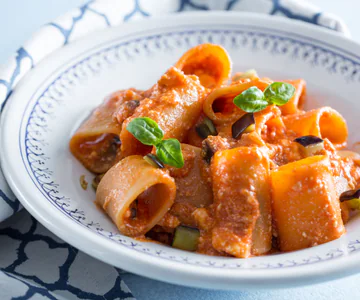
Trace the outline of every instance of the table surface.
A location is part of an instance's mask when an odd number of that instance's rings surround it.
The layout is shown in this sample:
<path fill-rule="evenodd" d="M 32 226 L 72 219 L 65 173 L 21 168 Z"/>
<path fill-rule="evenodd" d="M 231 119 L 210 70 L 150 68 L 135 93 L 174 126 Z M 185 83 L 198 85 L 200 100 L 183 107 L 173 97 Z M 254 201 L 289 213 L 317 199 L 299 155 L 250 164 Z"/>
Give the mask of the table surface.
<path fill-rule="evenodd" d="M 287 299 L 300 300 L 315 299 L 319 300 L 326 299 L 338 300 L 349 299 L 360 299 L 360 286 L 357 281 L 360 280 L 360 275 L 353 276 L 323 284 L 299 288 L 257 291 L 237 291 L 231 292 L 206 290 L 190 288 L 163 283 L 128 273 L 123 275 L 123 278 L 137 299 L 195 299 L 199 300 L 206 299 L 248 300 L 263 299 L 271 300 L 276 299 Z M 0 0 L 0 36 L 2 41 L 0 44 L 0 65 L 4 63 L 7 59 L 36 29 L 72 8 L 83 3 L 84 0 Z M 309 0 L 314 4 L 319 6 L 325 11 L 336 14 L 344 20 L 349 27 L 353 38 L 360 43 L 360 18 L 355 16 L 355 12 L 360 10 L 360 1 L 356 0 L 344 0 L 340 1 L 330 0 Z"/>

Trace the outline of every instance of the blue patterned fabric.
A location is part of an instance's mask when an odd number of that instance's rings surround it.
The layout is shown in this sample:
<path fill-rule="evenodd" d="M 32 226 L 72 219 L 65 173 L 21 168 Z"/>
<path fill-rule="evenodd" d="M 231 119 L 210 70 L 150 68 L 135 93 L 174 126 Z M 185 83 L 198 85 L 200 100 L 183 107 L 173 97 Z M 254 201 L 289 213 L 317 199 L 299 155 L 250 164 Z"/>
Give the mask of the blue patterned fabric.
<path fill-rule="evenodd" d="M 0 280 L 0 299 L 27 299 L 35 295 L 41 295 L 49 299 L 58 299 L 62 297 L 69 299 L 132 299 L 132 294 L 119 276 L 123 272 L 86 255 L 61 240 L 52 234 L 24 210 L 1 224 L 0 229 L 0 277 L 8 277 L 6 285 L 1 286 L 1 282 L 6 280 Z"/>
<path fill-rule="evenodd" d="M 121 278 L 121 271 L 100 262 L 86 255 L 65 243 L 48 231 L 27 213 L 23 211 L 9 218 L 22 208 L 7 184 L 0 167 L 0 221 L 8 219 L 0 225 L 0 299 L 28 299 L 34 296 L 41 296 L 47 299 L 132 299 L 132 295 Z M 126 1 L 110 0 L 92 0 L 80 8 L 76 9 L 46 25 L 41 29 L 15 53 L 4 68 L 0 70 L 0 110 L 2 111 L 11 95 L 12 91 L 21 78 L 49 54 L 55 50 L 95 30 L 118 25 L 124 22 L 166 13 L 174 13 L 191 10 L 225 10 L 248 11 L 283 16 L 322 26 L 349 35 L 346 26 L 336 17 L 323 12 L 304 1 L 288 0 L 175 0 L 161 1 L 161 7 L 156 5 L 156 1 L 150 0 L 130 0 Z M 92 23 L 90 27 L 84 25 Z"/>

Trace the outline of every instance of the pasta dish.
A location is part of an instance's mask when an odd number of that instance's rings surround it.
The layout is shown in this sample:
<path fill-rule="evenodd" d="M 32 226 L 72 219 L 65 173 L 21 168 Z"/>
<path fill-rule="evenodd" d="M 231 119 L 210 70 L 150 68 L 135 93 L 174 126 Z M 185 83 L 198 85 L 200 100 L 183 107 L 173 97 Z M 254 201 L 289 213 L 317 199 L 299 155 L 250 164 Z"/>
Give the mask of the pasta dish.
<path fill-rule="evenodd" d="M 360 155 L 346 149 L 348 132 L 346 122 L 340 113 L 330 107 L 322 107 L 306 111 L 303 108 L 306 101 L 306 83 L 303 79 L 277 80 L 259 76 L 255 70 L 232 74 L 232 62 L 226 50 L 215 44 L 202 44 L 189 50 L 147 90 L 132 88 L 111 93 L 70 138 L 70 150 L 86 169 L 94 173 L 92 185 L 96 191 L 96 203 L 111 219 L 122 234 L 139 239 L 157 242 L 181 249 L 209 255 L 229 256 L 244 258 L 282 251 L 298 250 L 329 242 L 342 236 L 345 232 L 344 225 L 360 206 Z"/>

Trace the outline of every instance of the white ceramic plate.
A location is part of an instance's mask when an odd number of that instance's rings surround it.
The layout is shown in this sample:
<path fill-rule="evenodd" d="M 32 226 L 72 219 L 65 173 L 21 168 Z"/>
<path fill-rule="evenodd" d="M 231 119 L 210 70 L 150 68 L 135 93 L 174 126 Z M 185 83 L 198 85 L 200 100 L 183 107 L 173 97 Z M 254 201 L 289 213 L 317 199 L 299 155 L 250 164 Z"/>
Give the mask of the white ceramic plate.
<path fill-rule="evenodd" d="M 11 187 L 28 211 L 50 230 L 69 243 L 87 253 L 110 264 L 138 274 L 173 283 L 199 287 L 230 289 L 281 287 L 314 283 L 355 273 L 360 266 L 360 220 L 355 218 L 347 226 L 347 234 L 335 241 L 312 248 L 290 253 L 243 259 L 212 257 L 191 253 L 152 243 L 140 242 L 119 234 L 115 226 L 94 206 L 95 193 L 90 189 L 83 191 L 79 184 L 79 176 L 85 173 L 89 182 L 93 178 L 69 152 L 68 145 L 69 138 L 87 114 L 110 92 L 129 87 L 148 88 L 189 48 L 200 43 L 209 42 L 221 44 L 228 50 L 234 63 L 234 70 L 257 69 L 260 74 L 277 78 L 306 78 L 310 99 L 307 107 L 331 106 L 340 111 L 347 119 L 350 130 L 350 144 L 360 140 L 359 119 L 360 103 L 357 98 L 360 74 L 360 46 L 330 31 L 299 22 L 264 16 L 240 13 L 208 13 L 185 14 L 151 19 L 100 32 L 57 51 L 30 72 L 20 83 L 12 95 L 3 115 L 1 129 L 1 160 L 5 175 Z"/>

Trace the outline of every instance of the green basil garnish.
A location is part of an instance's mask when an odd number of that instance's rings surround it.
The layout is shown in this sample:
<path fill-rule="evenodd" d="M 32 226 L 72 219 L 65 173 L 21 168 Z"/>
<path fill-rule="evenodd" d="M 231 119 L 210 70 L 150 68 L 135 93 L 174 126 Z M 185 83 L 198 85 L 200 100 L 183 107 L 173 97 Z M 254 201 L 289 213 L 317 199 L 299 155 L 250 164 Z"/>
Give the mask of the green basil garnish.
<path fill-rule="evenodd" d="M 268 102 L 265 99 L 263 92 L 258 88 L 254 86 L 244 91 L 240 94 L 234 98 L 233 103 L 237 106 L 246 112 L 256 112 L 260 111 L 264 109 L 268 106 Z"/>
<path fill-rule="evenodd" d="M 137 118 L 133 119 L 127 126 L 126 129 L 138 140 L 143 144 L 151 146 L 160 143 L 163 138 L 163 132 L 162 130 L 155 121 L 149 118 L 145 117 L 141 118 Z"/>
<path fill-rule="evenodd" d="M 293 96 L 295 92 L 295 87 L 289 83 L 281 82 L 274 82 L 267 87 L 263 93 L 259 88 L 255 87 L 251 87 L 235 97 L 233 101 L 235 105 L 242 109 L 244 112 L 252 113 L 260 111 L 264 109 L 269 105 L 273 104 L 281 106 L 287 103 Z"/>
<path fill-rule="evenodd" d="M 184 165 L 184 161 L 182 153 L 181 148 L 180 142 L 176 139 L 169 139 L 161 141 L 157 146 L 156 144 L 156 154 L 159 159 L 164 163 L 177 168 L 182 168 Z"/>
<path fill-rule="evenodd" d="M 176 139 L 169 139 L 163 140 L 163 132 L 162 130 L 155 121 L 146 117 L 141 118 L 135 118 L 127 125 L 126 129 L 138 140 L 143 144 L 151 146 L 155 146 L 156 150 L 156 157 L 153 155 L 156 158 L 165 164 L 179 168 L 184 167 L 184 161 L 181 149 L 181 143 Z"/>
<path fill-rule="evenodd" d="M 264 95 L 267 101 L 273 104 L 279 105 L 280 106 L 286 104 L 293 96 L 295 92 L 295 87 L 292 85 L 288 83 L 282 82 L 274 82 L 268 86 L 264 91 Z"/>

